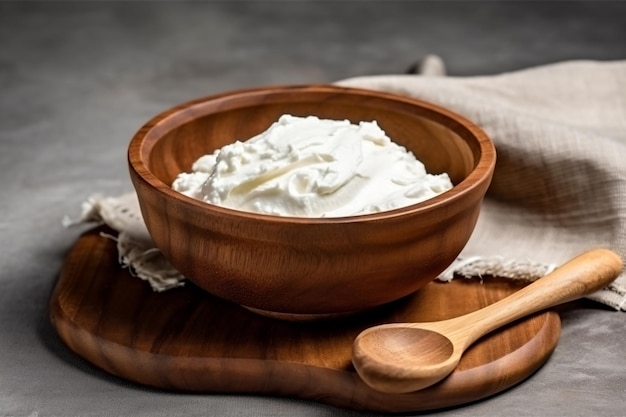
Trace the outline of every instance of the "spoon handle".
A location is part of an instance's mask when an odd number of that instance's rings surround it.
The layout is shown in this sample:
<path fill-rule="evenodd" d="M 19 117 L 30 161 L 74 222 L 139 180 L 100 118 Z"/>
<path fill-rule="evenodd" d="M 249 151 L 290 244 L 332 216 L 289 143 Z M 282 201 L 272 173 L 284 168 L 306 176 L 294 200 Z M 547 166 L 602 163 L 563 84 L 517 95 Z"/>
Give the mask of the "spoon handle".
<path fill-rule="evenodd" d="M 613 281 L 620 273 L 623 266 L 621 258 L 612 251 L 605 249 L 594 249 L 579 255 L 547 275 L 509 296 L 495 303 L 474 312 L 449 320 L 452 327 L 460 326 L 454 332 L 454 337 L 464 341 L 465 348 L 484 335 L 515 320 L 538 311 L 588 295 L 604 287 Z"/>

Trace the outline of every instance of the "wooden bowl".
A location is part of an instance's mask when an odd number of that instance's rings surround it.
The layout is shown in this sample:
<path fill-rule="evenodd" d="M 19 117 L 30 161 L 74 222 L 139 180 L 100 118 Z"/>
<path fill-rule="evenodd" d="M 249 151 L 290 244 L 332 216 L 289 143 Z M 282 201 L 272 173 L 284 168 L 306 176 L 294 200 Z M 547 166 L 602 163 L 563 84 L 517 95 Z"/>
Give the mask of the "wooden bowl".
<path fill-rule="evenodd" d="M 452 262 L 466 244 L 475 226 L 484 195 L 490 183 L 496 159 L 494 146 L 483 131 L 467 120 L 447 110 L 425 102 L 379 92 L 330 86 L 289 86 L 263 88 L 230 92 L 181 104 L 153 118 L 137 132 L 130 143 L 128 153 L 130 173 L 147 227 L 157 246 L 176 268 L 195 284 L 216 296 L 257 310 L 288 315 L 331 315 L 365 310 L 406 296 L 432 280 Z M 412 151 L 431 173 L 447 172 L 455 185 L 452 189 L 432 199 L 400 209 L 368 215 L 337 218 L 302 218 L 261 215 L 214 206 L 185 196 L 171 189 L 170 185 L 178 173 L 188 170 L 198 157 L 237 140 L 245 140 L 263 131 L 285 113 L 301 116 L 313 115 L 331 119 L 348 119 L 354 122 L 376 120 L 392 139 Z"/>

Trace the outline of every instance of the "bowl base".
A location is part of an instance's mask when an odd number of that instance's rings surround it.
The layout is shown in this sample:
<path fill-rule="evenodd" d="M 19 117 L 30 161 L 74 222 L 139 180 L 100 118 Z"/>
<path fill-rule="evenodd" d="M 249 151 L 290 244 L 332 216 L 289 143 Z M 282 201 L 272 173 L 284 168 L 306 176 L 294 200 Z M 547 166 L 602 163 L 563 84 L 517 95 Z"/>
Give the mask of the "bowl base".
<path fill-rule="evenodd" d="M 311 314 L 307 313 L 291 313 L 277 312 L 260 309 L 243 305 L 240 306 L 254 313 L 264 317 L 286 321 L 295 322 L 304 322 L 328 320 L 338 319 L 353 316 L 361 312 L 359 311 L 346 312 L 336 313 L 315 313 Z"/>

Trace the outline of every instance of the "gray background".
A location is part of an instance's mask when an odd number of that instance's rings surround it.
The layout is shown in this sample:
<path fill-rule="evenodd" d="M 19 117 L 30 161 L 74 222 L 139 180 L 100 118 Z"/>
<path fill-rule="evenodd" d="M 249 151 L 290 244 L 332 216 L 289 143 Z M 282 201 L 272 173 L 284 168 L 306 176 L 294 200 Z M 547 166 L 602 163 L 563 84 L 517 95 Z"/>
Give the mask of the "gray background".
<path fill-rule="evenodd" d="M 60 219 L 66 214 L 77 215 L 81 202 L 92 193 L 117 194 L 131 189 L 124 156 L 130 136 L 151 116 L 179 102 L 225 90 L 268 84 L 329 82 L 350 76 L 401 72 L 426 53 L 437 53 L 446 61 L 450 75 L 493 74 L 568 59 L 626 59 L 626 3 L 616 2 L 439 2 L 302 2 L 122 3 L 0 3 L 0 416 L 222 415 L 237 416 L 355 416 L 361 414 L 306 401 L 255 396 L 174 394 L 143 388 L 105 374 L 66 350 L 47 321 L 47 302 L 66 253 L 82 229 L 63 230 Z M 443 415 L 474 416 L 521 415 L 624 416 L 626 385 L 625 316 L 585 301 L 561 307 L 563 329 L 560 343 L 548 363 L 528 381 L 491 399 L 439 413 Z"/>

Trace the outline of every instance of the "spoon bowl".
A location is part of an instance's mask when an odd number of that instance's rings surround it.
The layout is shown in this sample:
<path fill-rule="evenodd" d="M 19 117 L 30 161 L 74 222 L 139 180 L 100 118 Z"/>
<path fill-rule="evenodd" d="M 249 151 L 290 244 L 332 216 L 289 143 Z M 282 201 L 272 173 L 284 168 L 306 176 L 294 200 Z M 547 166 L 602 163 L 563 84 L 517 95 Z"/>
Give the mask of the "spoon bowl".
<path fill-rule="evenodd" d="M 546 276 L 515 293 L 487 307 L 465 315 L 443 321 L 422 323 L 392 323 L 366 329 L 354 340 L 352 360 L 356 371 L 366 384 L 379 391 L 387 393 L 405 393 L 425 388 L 442 380 L 455 369 L 466 349 L 479 338 L 500 327 L 532 313 L 593 293 L 612 282 L 620 273 L 623 266 L 621 258 L 612 251 L 605 249 L 594 249 L 576 257 Z"/>
<path fill-rule="evenodd" d="M 363 332 L 358 338 L 354 348 L 353 361 L 360 376 L 372 387 L 383 392 L 407 392 L 404 388 L 400 391 L 396 387 L 400 384 L 410 384 L 411 392 L 431 385 L 439 381 L 442 373 L 448 374 L 454 370 L 460 360 L 462 352 L 456 349 L 452 341 L 442 333 L 418 327 L 414 327 L 409 323 L 401 323 L 374 327 Z M 419 375 L 415 375 L 415 367 L 419 368 Z M 407 363 L 411 363 L 411 367 L 406 367 Z"/>

